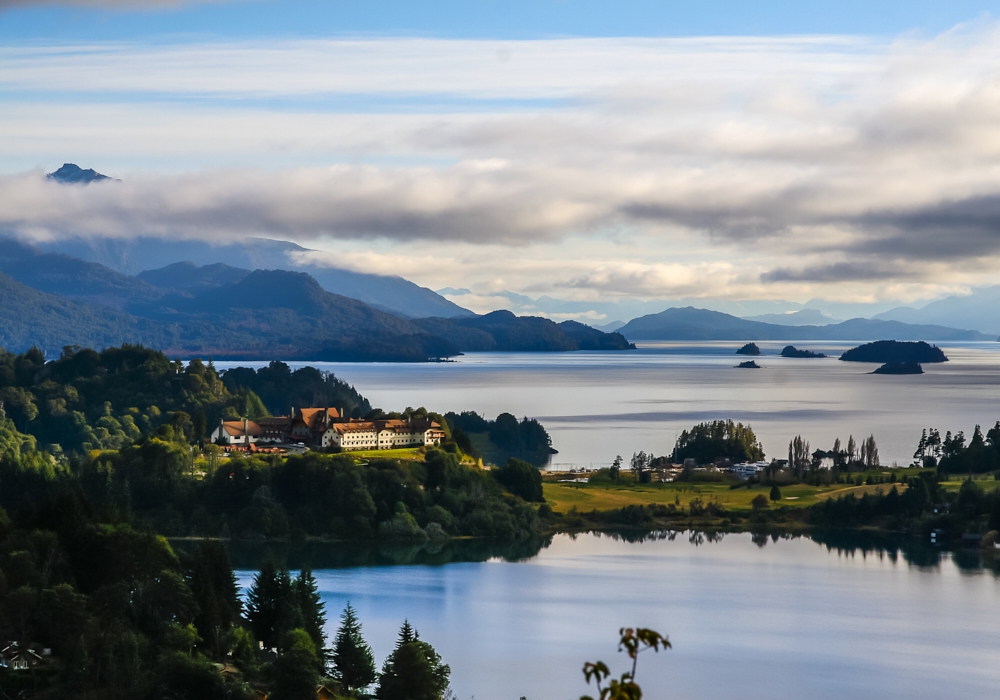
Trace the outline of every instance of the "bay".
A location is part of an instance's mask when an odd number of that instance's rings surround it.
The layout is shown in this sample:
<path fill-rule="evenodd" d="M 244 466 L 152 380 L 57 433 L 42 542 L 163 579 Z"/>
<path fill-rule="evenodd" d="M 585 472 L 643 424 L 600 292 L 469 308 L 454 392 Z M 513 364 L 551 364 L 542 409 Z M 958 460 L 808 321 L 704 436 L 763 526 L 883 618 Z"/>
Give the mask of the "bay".
<path fill-rule="evenodd" d="M 461 700 L 569 699 L 589 692 L 580 672 L 583 661 L 602 659 L 620 674 L 627 660 L 616 652 L 617 631 L 623 624 L 651 627 L 669 635 L 674 649 L 641 655 L 638 678 L 648 698 L 783 700 L 851 698 L 966 699 L 994 697 L 1000 680 L 1000 599 L 996 560 L 985 569 L 976 552 L 947 553 L 903 544 L 867 543 L 845 535 L 826 541 L 744 534 L 661 533 L 638 542 L 607 535 L 557 535 L 536 554 L 477 555 L 459 551 L 454 563 L 395 565 L 389 551 L 370 554 L 365 565 L 315 570 L 328 615 L 327 634 L 335 635 L 338 615 L 348 600 L 356 608 L 379 664 L 392 649 L 402 620 L 408 619 L 452 667 L 452 687 Z M 321 560 L 314 551 L 285 557 L 292 568 Z M 254 572 L 248 568 L 237 571 L 240 586 L 248 587 Z M 238 566 L 248 553 L 233 553 Z M 409 561 L 423 560 L 411 551 Z"/>
<path fill-rule="evenodd" d="M 607 465 L 619 454 L 627 457 L 640 450 L 667 455 L 681 431 L 702 420 L 731 419 L 752 424 L 769 457 L 784 457 L 790 439 L 800 433 L 814 448 L 830 449 L 835 438 L 876 436 L 883 464 L 909 465 L 923 427 L 971 433 L 977 423 L 986 430 L 1000 419 L 1000 343 L 942 343 L 949 363 L 924 365 L 925 374 L 916 376 L 870 375 L 875 365 L 837 361 L 839 354 L 859 343 L 801 342 L 795 346 L 829 354 L 825 359 L 794 359 L 777 356 L 785 343 L 759 342 L 763 354 L 757 361 L 763 369 L 737 369 L 736 342 L 705 343 L 645 343 L 629 352 L 515 353 L 471 353 L 446 363 L 401 364 L 297 362 L 291 366 L 312 365 L 332 372 L 352 384 L 375 405 L 389 411 L 420 406 L 439 412 L 473 410 L 492 418 L 501 412 L 538 418 L 548 430 L 558 451 L 549 468 L 562 469 Z M 258 366 L 266 363 L 218 362 L 217 367 Z"/>

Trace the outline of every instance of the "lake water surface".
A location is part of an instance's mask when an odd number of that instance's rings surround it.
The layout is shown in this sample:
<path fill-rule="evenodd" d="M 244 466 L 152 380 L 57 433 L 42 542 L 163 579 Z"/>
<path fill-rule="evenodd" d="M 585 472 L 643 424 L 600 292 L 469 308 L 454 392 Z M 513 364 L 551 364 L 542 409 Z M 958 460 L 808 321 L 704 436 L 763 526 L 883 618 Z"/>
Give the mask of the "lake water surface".
<path fill-rule="evenodd" d="M 648 626 L 670 635 L 673 650 L 641 655 L 638 678 L 648 698 L 772 700 L 979 699 L 997 697 L 1000 677 L 1000 580 L 981 566 L 978 554 L 952 555 L 931 550 L 908 551 L 894 547 L 840 548 L 803 538 L 775 539 L 738 533 L 713 542 L 686 532 L 634 543 L 606 535 L 557 536 L 535 556 L 517 562 L 496 558 L 438 565 L 368 565 L 316 570 L 330 622 L 326 631 L 334 636 L 340 611 L 348 600 L 357 610 L 379 665 L 394 645 L 400 623 L 407 618 L 452 667 L 452 687 L 461 700 L 569 700 L 587 692 L 580 670 L 584 660 L 605 660 L 615 673 L 624 670 L 626 660 L 616 652 L 617 630 L 624 625 Z M 252 570 L 237 571 L 241 586 L 250 585 Z"/>
<path fill-rule="evenodd" d="M 924 376 L 870 375 L 876 365 L 841 362 L 834 358 L 857 343 L 802 342 L 795 345 L 832 355 L 824 359 L 788 359 L 777 356 L 784 343 L 758 342 L 764 354 L 757 360 L 762 370 L 737 369 L 736 343 L 647 343 L 629 352 L 517 353 L 470 353 L 453 362 L 416 364 L 306 363 L 331 371 L 352 384 L 375 405 L 390 411 L 421 405 L 438 412 L 473 410 L 492 418 L 502 411 L 538 418 L 548 430 L 559 453 L 553 457 L 553 468 L 609 464 L 617 453 L 627 457 L 640 449 L 660 455 L 669 453 L 680 431 L 705 420 L 730 418 L 752 424 L 769 457 L 785 456 L 789 440 L 799 433 L 815 448 L 830 449 L 836 437 L 875 435 L 883 463 L 909 464 L 922 428 L 971 432 L 978 422 L 985 430 L 1000 419 L 1000 343 L 943 343 L 950 362 L 924 366 Z M 216 363 L 220 368 L 263 363 Z"/>

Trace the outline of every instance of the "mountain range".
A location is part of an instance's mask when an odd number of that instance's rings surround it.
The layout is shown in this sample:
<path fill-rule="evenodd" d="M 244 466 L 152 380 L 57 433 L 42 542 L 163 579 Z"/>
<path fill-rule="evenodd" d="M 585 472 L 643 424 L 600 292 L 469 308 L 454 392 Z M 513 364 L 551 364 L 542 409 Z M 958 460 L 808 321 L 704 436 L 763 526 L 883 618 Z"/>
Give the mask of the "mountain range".
<path fill-rule="evenodd" d="M 439 294 L 460 305 L 479 308 L 486 304 L 522 313 L 543 315 L 555 319 L 575 319 L 606 331 L 620 329 L 628 320 L 658 313 L 670 308 L 694 307 L 720 312 L 747 320 L 790 326 L 817 326 L 841 323 L 844 319 L 867 318 L 919 325 L 934 325 L 979 331 L 994 337 L 1000 335 L 1000 286 L 973 288 L 969 294 L 951 296 L 917 306 L 894 306 L 889 302 L 867 303 L 842 303 L 814 298 L 804 303 L 766 300 L 659 299 L 652 300 L 624 299 L 613 301 L 574 301 L 545 296 L 534 298 L 507 291 L 497 292 L 483 298 L 467 289 L 445 288 L 437 290 Z"/>
<path fill-rule="evenodd" d="M 720 312 L 686 307 L 671 309 L 634 319 L 620 328 L 619 332 L 630 340 L 736 340 L 740 341 L 773 340 L 882 340 L 969 341 L 995 340 L 995 336 L 986 335 L 980 332 L 935 325 L 913 325 L 897 321 L 859 318 L 822 326 L 787 326 L 748 320 Z"/>
<path fill-rule="evenodd" d="M 212 356 L 219 359 L 297 359 L 349 361 L 417 361 L 452 356 L 466 350 L 530 350 L 627 349 L 630 345 L 619 335 L 607 334 L 571 321 L 559 324 L 547 319 L 515 316 L 506 311 L 488 315 L 411 319 L 373 307 L 365 302 L 326 291 L 310 274 L 284 270 L 247 270 L 220 263 L 198 266 L 190 262 L 177 263 L 131 276 L 64 254 L 48 253 L 12 239 L 0 239 L 0 346 L 18 352 L 36 344 L 51 355 L 67 345 L 102 347 L 135 342 L 160 349 L 172 356 Z"/>
<path fill-rule="evenodd" d="M 122 275 L 141 275 L 147 271 L 178 263 L 189 263 L 195 267 L 221 264 L 246 270 L 273 269 L 307 272 L 327 291 L 362 301 L 374 308 L 412 318 L 435 316 L 448 317 L 469 316 L 472 312 L 423 287 L 397 276 L 377 275 L 305 264 L 311 250 L 290 242 L 261 238 L 249 238 L 243 241 L 216 245 L 196 240 L 170 241 L 152 238 L 119 239 L 72 237 L 34 244 L 43 252 L 65 254 L 85 261 L 98 263 Z"/>
<path fill-rule="evenodd" d="M 898 307 L 869 318 L 840 321 L 823 313 L 829 304 L 806 306 L 784 302 L 720 302 L 714 305 L 740 314 L 684 306 L 662 309 L 663 301 L 624 300 L 598 304 L 606 313 L 600 313 L 593 303 L 499 292 L 506 302 L 532 315 L 518 316 L 506 310 L 478 316 L 452 300 L 484 300 L 465 289 L 442 289 L 439 294 L 397 276 L 373 275 L 311 264 L 313 251 L 290 242 L 259 238 L 217 245 L 201 241 L 168 241 L 160 239 L 64 238 L 32 246 L 10 237 L 0 237 L 0 345 L 19 350 L 35 344 L 51 350 L 70 344 L 103 346 L 136 341 L 180 355 L 213 355 L 217 357 L 363 360 L 417 360 L 454 355 L 461 351 L 627 350 L 633 340 L 988 340 L 1000 329 L 1000 287 L 981 289 L 966 297 L 952 297 L 918 308 Z M 73 188 L 113 179 L 105 175 L 67 163 L 47 177 Z M 954 327 L 992 327 L 992 335 Z M 591 320 L 592 327 L 574 320 L 558 322 L 545 318 Z M 632 321 L 606 321 L 616 313 Z M 770 311 L 748 316 L 749 309 Z"/>
<path fill-rule="evenodd" d="M 898 307 L 874 316 L 874 318 L 909 323 L 949 325 L 976 329 L 994 335 L 1000 334 L 1000 286 L 974 288 L 970 294 L 962 296 L 951 296 L 925 305 L 919 308 L 907 307 Z"/>
<path fill-rule="evenodd" d="M 818 326 L 842 323 L 842 319 L 835 319 L 828 316 L 818 309 L 807 308 L 802 310 L 780 314 L 765 314 L 754 316 L 742 316 L 744 320 L 754 321 L 786 326 Z"/>
<path fill-rule="evenodd" d="M 310 264 L 311 250 L 290 242 L 260 238 L 248 238 L 242 241 L 218 244 L 195 240 L 167 240 L 156 238 L 119 239 L 107 237 L 87 238 L 70 236 L 38 243 L 38 251 L 66 255 L 81 261 L 97 263 L 121 275 L 132 276 L 178 263 L 186 263 L 195 268 L 221 264 L 252 271 L 258 269 L 273 269 L 308 272 L 327 291 L 362 301 L 374 308 L 411 318 L 436 316 L 445 317 L 470 316 L 472 312 L 423 287 L 397 276 L 376 275 Z M 73 163 L 66 163 L 57 170 L 47 174 L 47 178 L 69 186 L 76 186 L 117 180 L 91 169 L 84 169 Z"/>

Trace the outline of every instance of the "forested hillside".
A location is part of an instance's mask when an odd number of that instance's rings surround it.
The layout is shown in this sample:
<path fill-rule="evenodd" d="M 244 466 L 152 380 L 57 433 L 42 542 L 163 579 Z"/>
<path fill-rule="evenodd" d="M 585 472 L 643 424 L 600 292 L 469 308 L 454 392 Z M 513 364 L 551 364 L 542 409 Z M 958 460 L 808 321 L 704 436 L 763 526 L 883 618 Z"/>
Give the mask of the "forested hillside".
<path fill-rule="evenodd" d="M 620 335 L 604 333 L 575 322 L 556 323 L 544 318 L 516 317 L 508 311 L 459 319 L 407 319 L 345 296 L 329 293 L 309 274 L 279 270 L 243 270 L 219 264 L 200 268 L 185 262 L 131 278 L 90 262 L 41 251 L 12 240 L 0 238 L 0 345 L 21 352 L 35 345 L 51 356 L 67 345 L 105 347 L 127 343 L 156 347 L 172 356 L 226 359 L 307 359 L 311 360 L 417 362 L 454 356 L 464 351 L 491 350 L 523 351 L 618 350 L 631 347 Z"/>
<path fill-rule="evenodd" d="M 426 332 L 452 340 L 462 351 L 563 351 L 586 350 L 626 350 L 634 347 L 618 333 L 605 333 L 573 321 L 568 321 L 558 324 L 547 318 L 525 316 L 519 317 L 508 311 L 500 310 L 478 317 L 465 317 L 450 319 L 438 318 L 418 319 L 413 322 Z"/>

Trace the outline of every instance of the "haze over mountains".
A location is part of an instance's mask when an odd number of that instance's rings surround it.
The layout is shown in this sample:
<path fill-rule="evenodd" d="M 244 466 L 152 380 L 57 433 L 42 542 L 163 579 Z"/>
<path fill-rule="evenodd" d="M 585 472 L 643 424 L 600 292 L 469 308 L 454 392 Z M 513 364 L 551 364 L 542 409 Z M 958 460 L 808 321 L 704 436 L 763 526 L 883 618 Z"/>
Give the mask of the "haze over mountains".
<path fill-rule="evenodd" d="M 886 308 L 890 304 L 840 304 L 814 299 L 803 304 L 780 301 L 741 301 L 701 299 L 659 300 L 622 299 L 613 302 L 564 300 L 546 296 L 535 298 L 507 291 L 494 293 L 484 299 L 465 289 L 447 288 L 439 289 L 438 293 L 456 302 L 474 307 L 478 304 L 491 303 L 521 314 L 538 314 L 559 320 L 571 318 L 605 331 L 619 330 L 632 320 L 671 309 L 691 307 L 718 312 L 746 320 L 785 326 L 821 326 L 843 323 L 845 319 L 860 318 L 901 322 L 909 324 L 941 326 L 962 330 L 975 330 L 993 337 L 1000 335 L 1000 286 L 975 289 L 969 296 L 952 297 L 929 303 L 921 308 L 903 307 Z"/>
<path fill-rule="evenodd" d="M 714 311 L 688 307 L 668 309 L 660 313 L 633 319 L 618 331 L 630 340 L 739 340 L 743 341 L 766 340 L 888 340 L 971 341 L 994 340 L 995 336 L 989 336 L 980 332 L 933 325 L 914 325 L 893 321 L 860 318 L 822 326 L 787 326 L 748 320 Z"/>
<path fill-rule="evenodd" d="M 193 263 L 194 267 L 222 264 L 247 270 L 278 269 L 308 272 L 328 291 L 362 301 L 375 308 L 412 318 L 433 316 L 452 317 L 471 315 L 469 311 L 426 288 L 397 276 L 374 275 L 307 264 L 310 249 L 285 241 L 249 237 L 239 242 L 229 242 L 217 245 L 197 240 L 171 240 L 143 237 L 125 239 L 108 237 L 69 237 L 34 244 L 43 252 L 63 254 L 88 262 L 97 263 L 123 275 L 130 276 L 176 263 Z M 118 181 L 93 169 L 84 169 L 73 163 L 66 163 L 57 170 L 48 174 L 47 178 L 69 186 L 107 185 Z"/>
<path fill-rule="evenodd" d="M 928 304 L 920 308 L 906 307 L 898 307 L 873 316 L 877 319 L 892 320 L 908 323 L 937 324 L 973 328 L 992 335 L 1000 335 L 1000 286 L 976 288 L 968 296 L 951 296 Z"/>
<path fill-rule="evenodd" d="M 221 359 L 299 359 L 353 361 L 416 361 L 453 356 L 465 350 L 559 351 L 585 349 L 628 349 L 628 344 L 620 335 L 609 335 L 574 322 L 559 324 L 547 319 L 518 317 L 505 311 L 485 316 L 436 317 L 414 320 L 375 308 L 365 302 L 325 291 L 314 278 L 303 272 L 280 270 L 246 270 L 219 263 L 200 267 L 185 261 L 130 277 L 98 264 L 62 254 L 47 253 L 13 239 L 0 240 L 0 347 L 19 352 L 37 344 L 50 354 L 74 344 L 100 348 L 123 343 L 138 343 L 164 350 L 172 356 L 211 356 Z"/>
<path fill-rule="evenodd" d="M 789 312 L 781 314 L 765 314 L 754 316 L 742 316 L 746 320 L 788 326 L 818 326 L 841 323 L 843 319 L 836 319 L 828 316 L 818 309 L 805 308 L 799 311 Z"/>
<path fill-rule="evenodd" d="M 306 254 L 311 250 L 293 243 L 261 238 L 249 238 L 243 241 L 216 245 L 194 240 L 170 241 L 154 238 L 119 239 L 113 238 L 71 238 L 56 241 L 37 243 L 42 251 L 67 254 L 87 261 L 99 263 L 122 274 L 131 275 L 177 263 L 190 262 L 197 266 L 222 264 L 245 269 L 280 269 L 308 272 L 325 290 L 362 301 L 376 308 L 414 318 L 433 316 L 453 317 L 467 315 L 471 312 L 433 292 L 400 277 L 368 274 L 339 269 L 300 264 L 291 256 Z"/>
<path fill-rule="evenodd" d="M 3 297 L 1 345 L 20 350 L 37 343 L 50 350 L 69 344 L 101 346 L 138 341 L 179 355 L 212 355 L 217 357 L 410 361 L 449 356 L 465 351 L 623 350 L 630 340 L 993 340 L 1000 329 L 1000 287 L 983 289 L 967 297 L 943 299 L 919 309 L 900 306 L 872 317 L 841 321 L 825 312 L 832 305 L 819 301 L 815 307 L 778 301 L 710 302 L 714 310 L 687 305 L 665 308 L 663 300 L 574 301 L 501 292 L 484 299 L 465 289 L 446 288 L 437 293 L 399 277 L 367 274 L 308 264 L 310 250 L 289 242 L 254 237 L 217 246 L 203 241 L 71 237 L 35 245 L 0 236 L 0 291 Z M 70 187 L 115 186 L 115 180 L 93 170 L 66 163 L 47 177 Z M 480 305 L 502 300 L 524 315 L 499 310 L 479 317 L 454 301 L 467 299 Z M 989 335 L 968 328 L 992 328 Z M 851 304 L 831 307 L 850 311 Z"/>

